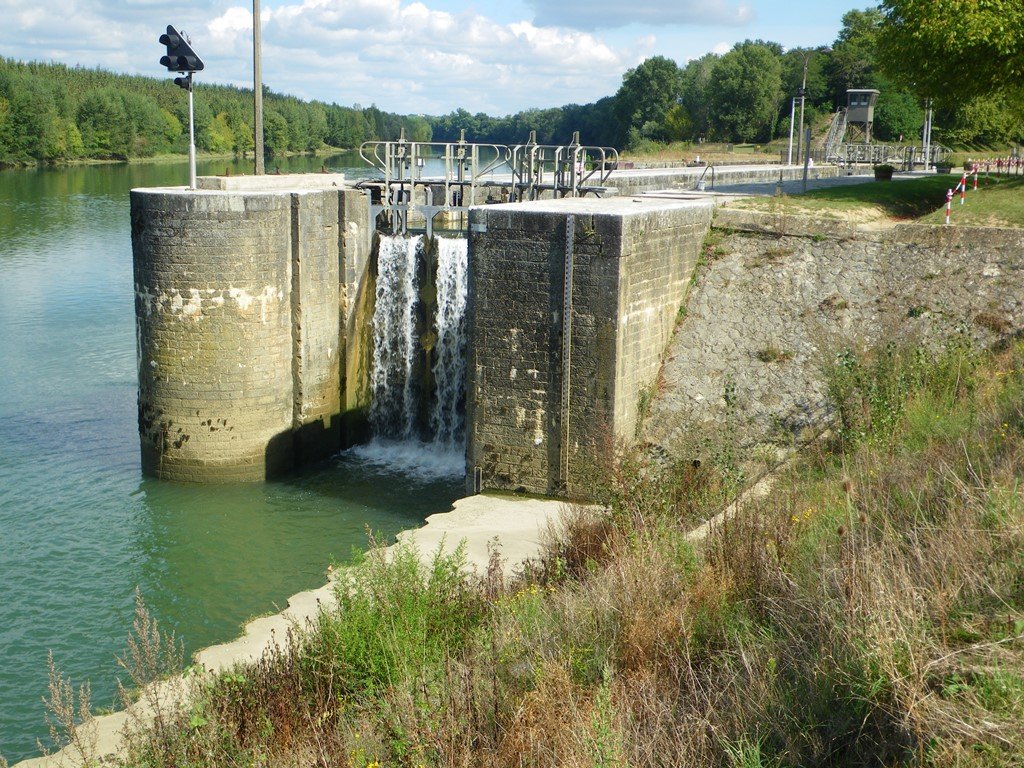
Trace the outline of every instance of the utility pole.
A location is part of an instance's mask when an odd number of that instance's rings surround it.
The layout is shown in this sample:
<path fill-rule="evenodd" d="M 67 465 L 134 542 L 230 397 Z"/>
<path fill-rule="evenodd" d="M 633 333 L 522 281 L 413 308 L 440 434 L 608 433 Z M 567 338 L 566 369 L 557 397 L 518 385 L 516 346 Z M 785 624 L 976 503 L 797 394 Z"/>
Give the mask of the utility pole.
<path fill-rule="evenodd" d="M 922 139 L 924 158 L 924 170 L 928 172 L 931 168 L 931 148 L 932 126 L 932 103 L 929 97 L 925 103 L 925 121 L 922 135 Z"/>
<path fill-rule="evenodd" d="M 253 40 L 254 62 L 254 135 L 255 175 L 261 175 L 265 174 L 264 159 L 263 104 L 262 93 L 260 4 L 259 0 L 253 0 Z"/>
<path fill-rule="evenodd" d="M 806 90 L 806 84 L 809 59 L 814 51 L 809 51 L 804 55 L 802 84 L 798 94 L 800 98 L 800 113 L 797 152 L 797 156 L 799 159 L 801 147 L 800 141 L 804 133 L 804 123 Z"/>
<path fill-rule="evenodd" d="M 796 97 L 791 98 L 791 112 L 787 158 L 787 165 L 791 165 L 793 157 L 793 143 L 795 123 L 795 105 Z"/>

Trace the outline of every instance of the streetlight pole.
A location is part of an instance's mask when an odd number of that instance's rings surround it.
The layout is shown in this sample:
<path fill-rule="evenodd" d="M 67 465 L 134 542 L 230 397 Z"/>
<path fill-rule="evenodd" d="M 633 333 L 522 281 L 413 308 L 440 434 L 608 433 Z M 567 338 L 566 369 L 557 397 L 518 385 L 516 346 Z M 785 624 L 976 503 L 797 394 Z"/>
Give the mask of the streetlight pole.
<path fill-rule="evenodd" d="M 924 159 L 924 170 L 927 171 L 931 170 L 931 147 L 932 125 L 932 103 L 929 97 L 925 104 L 925 121 L 923 129 L 922 139 Z"/>
<path fill-rule="evenodd" d="M 787 155 L 787 165 L 791 165 L 793 157 L 793 144 L 795 124 L 795 105 L 796 97 L 794 96 L 791 100 L 791 113 L 789 131 L 789 137 Z"/>
<path fill-rule="evenodd" d="M 804 57 L 803 66 L 803 71 L 802 84 L 798 94 L 801 102 L 800 113 L 798 138 L 797 151 L 797 156 L 800 157 L 800 142 L 803 137 L 804 131 L 805 100 L 806 98 L 806 84 L 809 59 L 814 51 L 808 51 Z"/>
<path fill-rule="evenodd" d="M 253 39 L 254 61 L 254 143 L 255 175 L 261 175 L 265 174 L 264 159 L 263 106 L 262 92 L 260 4 L 259 0 L 253 0 Z"/>

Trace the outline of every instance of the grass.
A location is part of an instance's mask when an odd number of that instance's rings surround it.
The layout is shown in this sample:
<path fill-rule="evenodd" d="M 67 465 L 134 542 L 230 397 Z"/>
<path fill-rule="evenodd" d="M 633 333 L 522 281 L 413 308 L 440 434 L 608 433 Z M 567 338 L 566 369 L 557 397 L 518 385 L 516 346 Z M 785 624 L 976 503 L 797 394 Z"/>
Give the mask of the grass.
<path fill-rule="evenodd" d="M 954 199 L 951 217 L 952 225 L 967 226 L 991 226 L 1020 227 L 1024 226 L 1024 177 L 1012 177 L 999 179 L 993 174 L 989 177 L 979 174 L 979 188 L 976 193 L 969 184 L 965 204 L 960 205 L 958 196 Z M 941 224 L 944 220 L 944 207 L 920 218 L 922 223 Z M 955 186 L 956 182 L 953 175 L 947 178 L 949 186 Z"/>
<path fill-rule="evenodd" d="M 735 202 L 734 206 L 775 213 L 833 216 L 858 220 L 915 220 L 924 223 L 943 224 L 947 190 L 956 186 L 960 178 L 958 173 L 884 182 L 868 182 L 813 190 L 805 194 L 778 198 L 752 198 Z M 968 189 L 966 205 L 960 206 L 958 195 L 954 201 L 953 224 L 971 226 L 1024 226 L 1024 178 L 985 179 L 982 175 L 978 191 Z"/>
<path fill-rule="evenodd" d="M 695 144 L 691 142 L 673 142 L 666 144 L 655 142 L 645 142 L 642 146 L 622 151 L 620 158 L 621 162 L 631 162 L 639 164 L 680 164 L 693 161 L 698 155 L 705 164 L 756 164 L 778 162 L 779 152 L 775 146 L 747 145 L 729 145 L 722 143 Z"/>
<path fill-rule="evenodd" d="M 1015 766 L 1024 752 L 1024 512 L 1020 470 L 1024 463 L 1024 343 L 995 354 L 980 353 L 958 336 L 939 349 L 886 347 L 839 353 L 826 372 L 837 421 L 832 439 L 815 445 L 779 476 L 771 494 L 721 522 L 706 541 L 691 541 L 687 533 L 736 494 L 737 480 L 724 449 L 700 461 L 657 459 L 637 448 L 621 447 L 593 475 L 599 509 L 573 507 L 540 558 L 507 584 L 495 557 L 485 574 L 466 575 L 461 555 L 425 557 L 403 548 L 389 561 L 371 552 L 339 587 L 340 606 L 310 626 L 298 628 L 255 664 L 195 680 L 190 698 L 151 727 L 138 726 L 125 766 L 300 765 L 415 768 L 459 766 Z"/>

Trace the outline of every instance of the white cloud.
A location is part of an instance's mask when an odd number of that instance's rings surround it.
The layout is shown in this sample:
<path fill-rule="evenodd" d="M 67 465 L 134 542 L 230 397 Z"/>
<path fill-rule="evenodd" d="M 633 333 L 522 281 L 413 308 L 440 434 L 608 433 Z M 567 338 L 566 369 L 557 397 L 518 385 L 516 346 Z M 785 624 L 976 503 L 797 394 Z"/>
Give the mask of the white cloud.
<path fill-rule="evenodd" d="M 674 25 L 742 25 L 753 21 L 754 13 L 749 5 L 722 0 L 646 0 L 641 3 L 627 3 L 620 0 L 525 0 L 526 4 L 536 12 L 535 22 L 541 25 L 556 25 L 585 30 L 608 29 L 626 26 L 633 24 L 657 26 Z"/>
<path fill-rule="evenodd" d="M 397 0 L 304 0 L 300 3 L 280 6 L 264 13 L 264 79 L 272 88 L 341 103 L 377 103 L 387 109 L 404 112 L 445 112 L 460 106 L 472 111 L 502 113 L 532 106 L 552 106 L 575 101 L 590 101 L 613 92 L 619 85 L 621 74 L 652 41 L 646 40 L 619 51 L 593 35 L 579 30 L 539 26 L 526 20 L 504 25 L 472 12 L 456 14 L 431 9 L 421 1 L 403 5 Z M 231 7 L 210 21 L 207 28 L 223 47 L 240 53 L 248 48 L 251 31 L 251 13 L 243 7 Z"/>
<path fill-rule="evenodd" d="M 712 52 L 718 55 L 723 55 L 731 50 L 732 46 L 727 42 L 722 41 L 716 44 L 712 47 Z"/>
<path fill-rule="evenodd" d="M 623 72 L 653 50 L 653 36 L 612 44 L 578 27 L 550 26 L 526 20 L 503 24 L 474 11 L 452 13 L 431 8 L 429 0 L 296 0 L 280 5 L 263 3 L 263 82 L 275 91 L 344 104 L 377 104 L 383 109 L 406 113 L 442 113 L 458 108 L 502 114 L 533 106 L 548 107 L 572 102 L 585 103 L 615 92 Z M 199 99 L 203 81 L 252 87 L 251 7 L 246 0 L 217 0 L 174 10 L 155 0 L 36 0 L 29 6 L 21 0 L 0 0 L 0 10 L 9 21 L 0 31 L 0 48 L 6 56 L 22 59 L 50 60 L 155 76 L 165 74 L 157 63 L 163 51 L 156 39 L 169 22 L 186 30 L 207 68 L 197 80 Z"/>

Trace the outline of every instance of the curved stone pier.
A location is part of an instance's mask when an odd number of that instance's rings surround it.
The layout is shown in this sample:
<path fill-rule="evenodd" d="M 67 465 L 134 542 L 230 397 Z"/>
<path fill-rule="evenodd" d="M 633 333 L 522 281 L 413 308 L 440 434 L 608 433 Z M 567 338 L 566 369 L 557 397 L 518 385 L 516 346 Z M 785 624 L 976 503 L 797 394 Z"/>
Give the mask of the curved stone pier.
<path fill-rule="evenodd" d="M 341 446 L 342 389 L 348 296 L 355 296 L 366 264 L 364 199 L 361 193 L 341 189 L 338 176 L 224 179 L 194 191 L 181 188 L 132 190 L 132 231 L 139 370 L 139 426 L 144 473 L 166 479 L 191 482 L 257 481 L 286 472 L 296 464 L 331 454 Z"/>

